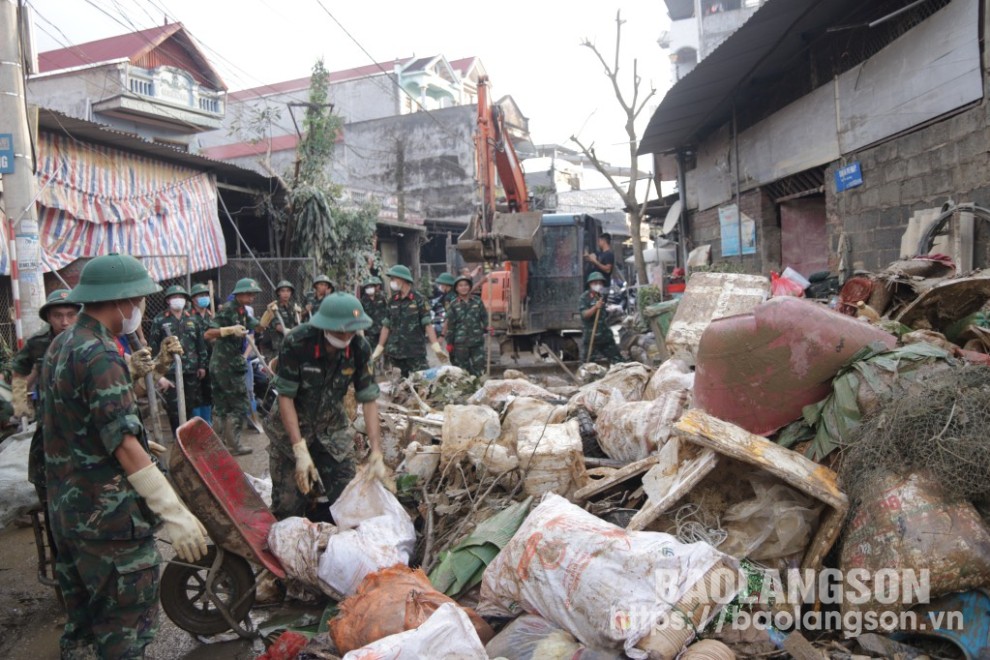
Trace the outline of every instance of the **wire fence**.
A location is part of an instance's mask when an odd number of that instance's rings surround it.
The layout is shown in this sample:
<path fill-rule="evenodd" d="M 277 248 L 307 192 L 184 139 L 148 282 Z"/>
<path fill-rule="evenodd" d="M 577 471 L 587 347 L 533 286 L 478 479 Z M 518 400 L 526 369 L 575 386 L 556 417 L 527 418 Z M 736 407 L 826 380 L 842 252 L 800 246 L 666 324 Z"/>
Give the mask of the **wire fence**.
<path fill-rule="evenodd" d="M 315 258 L 260 258 L 256 260 L 249 258 L 230 258 L 227 264 L 218 269 L 216 293 L 220 304 L 226 301 L 238 281 L 243 278 L 251 278 L 257 281 L 263 293 L 257 294 L 253 307 L 260 312 L 272 301 L 276 299 L 276 294 L 268 280 L 275 284 L 282 280 L 289 280 L 295 288 L 294 300 L 301 305 L 303 297 L 312 287 L 312 281 L 317 276 Z"/>

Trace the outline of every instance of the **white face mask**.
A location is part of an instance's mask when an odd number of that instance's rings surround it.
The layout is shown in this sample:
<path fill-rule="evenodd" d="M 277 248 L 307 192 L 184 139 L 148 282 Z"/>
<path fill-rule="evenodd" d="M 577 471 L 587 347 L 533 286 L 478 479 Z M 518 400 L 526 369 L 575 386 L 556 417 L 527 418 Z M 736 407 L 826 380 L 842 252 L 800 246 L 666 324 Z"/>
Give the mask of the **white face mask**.
<path fill-rule="evenodd" d="M 397 292 L 401 290 L 401 286 L 397 281 L 393 280 L 389 282 L 390 289 L 394 292 Z"/>
<path fill-rule="evenodd" d="M 366 294 L 370 296 L 374 294 L 375 290 L 375 287 L 371 286 L 372 287 L 366 287 L 364 290 Z"/>
<path fill-rule="evenodd" d="M 590 285 L 591 290 L 597 293 L 600 293 L 603 289 L 603 285 L 601 284 L 596 284 L 598 283 Z"/>
<path fill-rule="evenodd" d="M 324 336 L 328 343 L 332 346 L 337 349 L 345 349 L 350 344 L 352 337 L 345 340 L 340 339 L 335 336 L 328 331 L 324 331 Z"/>
<path fill-rule="evenodd" d="M 139 305 L 132 307 L 131 316 L 129 317 L 125 317 L 118 304 L 117 307 L 122 319 L 122 334 L 127 335 L 135 332 L 141 324 L 143 313 L 142 306 Z"/>
<path fill-rule="evenodd" d="M 186 301 L 181 298 L 174 298 L 169 300 L 169 306 L 172 311 L 182 311 L 185 307 Z"/>

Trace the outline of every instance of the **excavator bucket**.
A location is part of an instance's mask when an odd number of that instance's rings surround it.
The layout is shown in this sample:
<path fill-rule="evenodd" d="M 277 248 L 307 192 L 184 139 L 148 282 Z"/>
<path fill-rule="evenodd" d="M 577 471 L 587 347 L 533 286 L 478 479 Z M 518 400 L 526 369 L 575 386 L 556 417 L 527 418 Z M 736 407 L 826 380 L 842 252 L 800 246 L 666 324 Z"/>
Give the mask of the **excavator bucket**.
<path fill-rule="evenodd" d="M 473 217 L 468 227 L 459 237 L 456 247 L 466 261 L 475 263 L 486 261 L 529 261 L 538 259 L 542 253 L 542 235 L 540 231 L 542 216 L 542 212 L 502 213 L 495 212 L 491 233 L 487 234 L 481 230 L 481 216 Z"/>

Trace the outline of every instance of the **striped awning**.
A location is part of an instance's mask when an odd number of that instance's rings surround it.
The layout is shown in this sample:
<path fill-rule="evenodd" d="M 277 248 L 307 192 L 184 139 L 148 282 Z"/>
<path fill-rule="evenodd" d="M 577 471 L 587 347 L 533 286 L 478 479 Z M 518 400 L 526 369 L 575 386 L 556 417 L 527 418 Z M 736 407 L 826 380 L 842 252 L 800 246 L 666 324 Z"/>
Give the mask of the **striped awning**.
<path fill-rule="evenodd" d="M 38 199 L 39 226 L 44 270 L 60 269 L 78 259 L 116 252 L 140 257 L 156 280 L 163 280 L 184 274 L 218 267 L 226 263 L 226 247 L 218 216 L 216 179 L 209 173 L 49 133 L 41 133 L 39 140 L 38 187 L 41 192 Z M 10 272 L 5 248 L 1 265 L 5 274 Z"/>

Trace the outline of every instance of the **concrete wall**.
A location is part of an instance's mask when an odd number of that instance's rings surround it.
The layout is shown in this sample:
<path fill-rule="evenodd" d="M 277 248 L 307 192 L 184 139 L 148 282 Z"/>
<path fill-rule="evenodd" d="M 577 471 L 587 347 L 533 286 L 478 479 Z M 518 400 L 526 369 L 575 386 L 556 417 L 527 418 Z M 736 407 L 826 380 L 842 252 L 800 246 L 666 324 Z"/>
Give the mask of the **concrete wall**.
<path fill-rule="evenodd" d="M 842 164 L 832 164 L 826 174 L 826 205 L 833 264 L 840 234 L 844 231 L 851 242 L 853 266 L 874 271 L 901 257 L 900 241 L 913 211 L 940 207 L 950 197 L 956 202 L 973 202 L 986 207 L 990 205 L 990 107 L 985 102 L 976 107 L 870 149 L 859 152 L 851 159 L 860 161 L 864 182 L 862 186 L 839 193 L 835 191 L 834 170 Z M 975 228 L 976 246 L 973 265 L 984 268 L 990 265 L 990 227 L 987 222 L 978 220 Z"/>
<path fill-rule="evenodd" d="M 466 222 L 475 208 L 475 172 L 473 136 L 476 109 L 471 106 L 459 106 L 425 113 L 415 113 L 349 124 L 344 127 L 344 144 L 337 149 L 343 152 L 345 176 L 339 182 L 349 187 L 399 196 L 399 203 L 415 209 L 428 220 L 451 219 Z"/>

